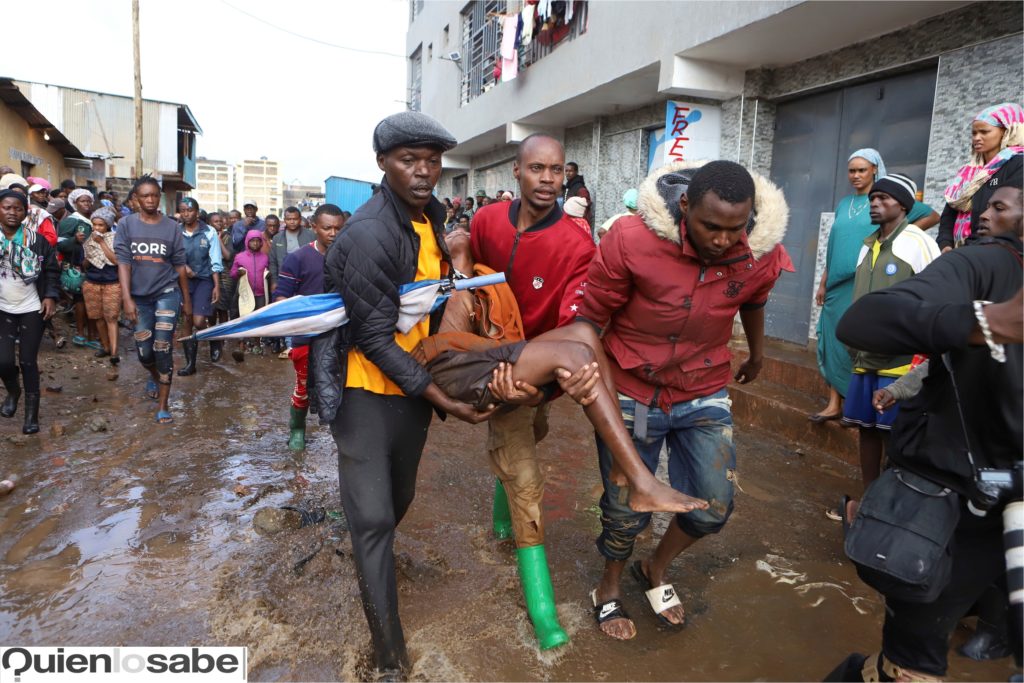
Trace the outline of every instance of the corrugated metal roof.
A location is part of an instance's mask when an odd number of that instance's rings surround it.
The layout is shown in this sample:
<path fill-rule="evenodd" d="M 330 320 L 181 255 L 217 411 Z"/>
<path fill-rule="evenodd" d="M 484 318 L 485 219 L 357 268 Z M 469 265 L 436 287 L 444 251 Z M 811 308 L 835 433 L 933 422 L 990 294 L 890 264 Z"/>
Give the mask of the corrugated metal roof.
<path fill-rule="evenodd" d="M 126 176 L 133 174 L 134 154 L 134 105 L 133 98 L 47 84 L 24 82 L 17 84 L 25 93 L 29 100 L 49 118 L 62 120 L 64 133 L 88 156 L 106 158 L 113 175 Z M 162 175 L 178 174 L 179 131 L 186 133 L 202 132 L 186 105 L 143 99 L 143 167 Z"/>
<path fill-rule="evenodd" d="M 0 100 L 16 112 L 33 128 L 42 130 L 49 135 L 49 143 L 55 147 L 63 156 L 71 158 L 85 158 L 84 154 L 65 136 L 63 132 L 32 104 L 11 78 L 0 78 Z"/>

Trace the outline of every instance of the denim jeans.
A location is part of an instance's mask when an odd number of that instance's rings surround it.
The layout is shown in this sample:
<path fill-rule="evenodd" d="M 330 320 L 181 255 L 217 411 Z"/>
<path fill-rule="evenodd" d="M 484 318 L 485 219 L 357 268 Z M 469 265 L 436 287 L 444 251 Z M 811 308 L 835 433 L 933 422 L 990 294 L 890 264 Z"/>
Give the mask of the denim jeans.
<path fill-rule="evenodd" d="M 674 404 L 668 414 L 656 406 L 649 408 L 646 437 L 641 440 L 634 437 L 633 442 L 643 462 L 652 473 L 656 472 L 663 444 L 668 443 L 668 480 L 674 489 L 709 502 L 709 509 L 676 515 L 675 521 L 686 534 L 696 538 L 720 531 L 732 513 L 736 461 L 732 435 L 731 402 L 726 389 L 712 395 Z M 598 458 L 605 491 L 600 502 L 603 530 L 597 541 L 599 552 L 610 560 L 624 560 L 631 556 L 636 536 L 650 524 L 651 514 L 633 512 L 628 505 L 628 486 L 619 487 L 609 480 L 613 455 L 598 437 Z M 636 401 L 619 393 L 618 397 L 625 426 L 633 435 Z"/>
<path fill-rule="evenodd" d="M 173 369 L 173 346 L 174 334 L 183 297 L 176 285 L 152 297 L 140 298 L 133 298 L 137 311 L 137 319 L 134 336 L 140 362 L 146 369 L 156 367 L 158 375 L 158 383 L 170 385 Z"/>

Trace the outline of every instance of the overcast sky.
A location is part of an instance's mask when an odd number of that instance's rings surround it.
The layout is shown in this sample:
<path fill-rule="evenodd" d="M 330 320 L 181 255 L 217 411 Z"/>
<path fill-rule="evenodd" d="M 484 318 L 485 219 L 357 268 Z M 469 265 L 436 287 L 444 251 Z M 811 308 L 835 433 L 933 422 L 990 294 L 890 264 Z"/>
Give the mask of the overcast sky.
<path fill-rule="evenodd" d="M 330 174 L 373 181 L 379 177 L 370 138 L 375 124 L 386 115 L 405 109 L 406 61 L 399 57 L 342 50 L 290 35 L 279 28 L 332 44 L 403 55 L 408 21 L 408 0 L 140 0 L 140 13 L 143 98 L 187 103 L 204 132 L 198 140 L 198 155 L 235 162 L 262 156 L 281 162 L 283 180 L 319 184 Z M 132 96 L 133 80 L 130 0 L 49 0 L 42 5 L 30 2 L 5 3 L 4 24 L 7 28 L 0 44 L 0 76 Z"/>

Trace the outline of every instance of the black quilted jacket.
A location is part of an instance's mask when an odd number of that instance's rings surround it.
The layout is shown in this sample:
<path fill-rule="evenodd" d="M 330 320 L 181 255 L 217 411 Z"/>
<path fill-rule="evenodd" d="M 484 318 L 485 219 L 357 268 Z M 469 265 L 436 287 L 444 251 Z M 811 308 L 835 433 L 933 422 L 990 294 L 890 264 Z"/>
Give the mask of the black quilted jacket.
<path fill-rule="evenodd" d="M 349 348 L 355 346 L 408 396 L 419 396 L 431 382 L 430 375 L 394 340 L 399 308 L 398 286 L 415 280 L 420 240 L 403 208 L 383 179 L 379 191 L 357 210 L 337 236 L 325 258 L 325 292 L 338 292 L 347 306 L 348 324 L 316 338 L 311 342 L 308 385 L 312 409 L 319 414 L 320 424 L 330 424 L 340 408 Z M 433 197 L 425 210 L 450 273 L 451 263 L 444 238 L 445 207 Z M 443 312 L 443 306 L 431 315 L 431 333 L 436 332 Z"/>

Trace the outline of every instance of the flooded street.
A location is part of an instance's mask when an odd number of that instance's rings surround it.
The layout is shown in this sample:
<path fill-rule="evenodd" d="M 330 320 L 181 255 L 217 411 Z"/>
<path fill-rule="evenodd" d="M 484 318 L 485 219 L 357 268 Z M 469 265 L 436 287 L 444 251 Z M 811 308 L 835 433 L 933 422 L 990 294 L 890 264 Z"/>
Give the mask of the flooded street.
<path fill-rule="evenodd" d="M 307 452 L 295 456 L 286 449 L 288 399 L 293 379 L 291 363 L 269 355 L 211 366 L 204 346 L 198 375 L 175 379 L 172 391 L 173 426 L 154 425 L 154 404 L 143 396 L 143 371 L 127 348 L 118 380 L 107 380 L 108 366 L 80 348 L 56 352 L 45 342 L 41 355 L 44 387 L 63 386 L 61 393 L 43 392 L 40 435 L 23 438 L 20 417 L 0 421 L 0 477 L 17 476 L 17 488 L 0 501 L 0 642 L 9 645 L 248 645 L 251 680 L 350 680 L 363 675 L 368 637 L 339 508 L 334 444 L 327 429 L 310 425 Z M 417 680 L 819 680 L 849 652 L 878 649 L 883 608 L 877 595 L 859 582 L 842 552 L 839 525 L 822 515 L 844 492 L 859 493 L 855 469 L 822 453 L 800 453 L 762 433 L 738 429 L 739 485 L 736 512 L 723 534 L 703 540 L 677 562 L 669 573 L 687 609 L 689 625 L 682 633 L 660 632 L 639 587 L 627 577 L 623 599 L 640 632 L 633 642 L 614 642 L 600 635 L 589 612 L 589 595 L 603 564 L 595 548 L 600 487 L 592 431 L 578 407 L 563 398 L 554 405 L 551 432 L 541 447 L 547 478 L 547 549 L 561 617 L 573 643 L 557 652 L 538 652 L 520 592 L 513 545 L 494 541 L 490 531 L 492 478 L 484 454 L 485 427 L 435 420 L 421 465 L 417 497 L 396 538 L 402 615 Z M 981 665 L 951 654 L 951 680 L 1006 680 L 1013 671 L 1010 659 Z M 328 512 L 323 522 L 297 529 L 297 514 L 259 512 L 285 505 Z M 637 546 L 644 553 L 654 546 L 649 531 Z"/>

